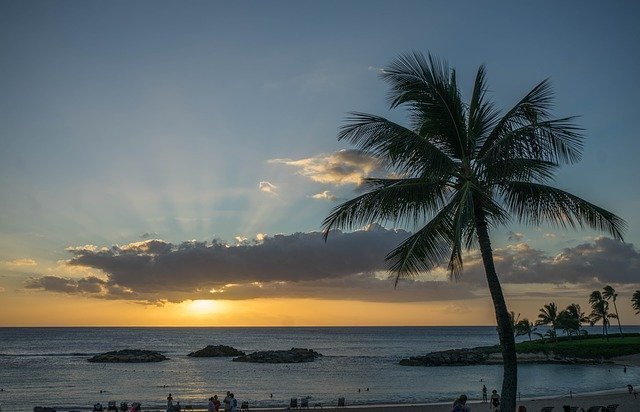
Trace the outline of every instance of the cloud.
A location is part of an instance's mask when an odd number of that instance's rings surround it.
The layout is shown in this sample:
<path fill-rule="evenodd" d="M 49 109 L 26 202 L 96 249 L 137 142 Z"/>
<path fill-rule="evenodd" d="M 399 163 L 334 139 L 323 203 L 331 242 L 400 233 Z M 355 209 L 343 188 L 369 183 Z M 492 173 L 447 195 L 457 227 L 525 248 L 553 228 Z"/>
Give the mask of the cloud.
<path fill-rule="evenodd" d="M 508 235 L 508 240 L 510 241 L 514 241 L 519 242 L 524 238 L 524 234 L 522 233 L 510 231 L 506 234 Z"/>
<path fill-rule="evenodd" d="M 364 177 L 372 176 L 377 173 L 382 173 L 381 165 L 379 161 L 367 154 L 357 150 L 341 150 L 329 155 L 319 155 L 314 157 L 297 160 L 287 159 L 275 159 L 269 160 L 270 163 L 283 164 L 292 166 L 298 169 L 297 173 L 310 179 L 315 182 L 324 184 L 339 185 L 353 184 L 359 185 Z"/>
<path fill-rule="evenodd" d="M 397 291 L 389 279 L 384 256 L 410 235 L 404 230 L 386 230 L 377 224 L 365 229 L 349 233 L 334 230 L 325 244 L 320 232 L 268 236 L 260 233 L 254 242 L 244 238 L 236 244 L 192 241 L 174 244 L 159 240 L 151 240 L 106 248 L 80 247 L 68 249 L 72 256 L 66 265 L 100 273 L 100 277 L 86 274 L 80 278 L 49 275 L 31 278 L 26 284 L 27 288 L 61 293 L 78 294 L 107 299 L 126 299 L 152 303 L 167 301 L 178 302 L 189 299 L 244 299 L 276 297 L 356 300 L 389 302 L 470 299 L 486 296 L 486 279 L 480 254 L 475 250 L 464 255 L 464 273 L 458 282 L 442 281 L 447 279 L 446 264 L 416 279 L 401 282 Z M 577 296 L 606 284 L 614 285 L 619 290 L 638 288 L 638 274 L 640 270 L 640 254 L 633 245 L 601 237 L 551 255 L 522 242 L 494 250 L 494 263 L 505 291 L 510 297 L 559 296 Z M 448 307 L 449 312 L 463 313 L 464 307 Z"/>
<path fill-rule="evenodd" d="M 314 199 L 332 201 L 332 202 L 337 200 L 336 196 L 332 195 L 330 191 L 327 190 L 320 193 L 315 194 L 311 196 Z"/>
<path fill-rule="evenodd" d="M 11 260 L 3 262 L 7 265 L 10 266 L 20 267 L 21 266 L 36 266 L 37 262 L 33 259 L 27 258 L 19 258 Z"/>
<path fill-rule="evenodd" d="M 155 232 L 146 232 L 140 235 L 141 240 L 142 239 L 146 239 L 155 238 L 159 237 L 159 234 Z"/>
<path fill-rule="evenodd" d="M 267 181 L 262 181 L 260 182 L 259 183 L 259 190 L 266 193 L 272 194 L 276 194 L 277 192 L 277 186 Z"/>

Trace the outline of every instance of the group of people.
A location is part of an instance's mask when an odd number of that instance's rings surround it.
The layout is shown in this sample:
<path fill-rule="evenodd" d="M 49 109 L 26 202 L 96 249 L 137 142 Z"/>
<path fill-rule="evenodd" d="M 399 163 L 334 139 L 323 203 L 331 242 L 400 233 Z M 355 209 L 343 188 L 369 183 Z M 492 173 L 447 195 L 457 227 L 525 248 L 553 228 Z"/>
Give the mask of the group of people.
<path fill-rule="evenodd" d="M 488 401 L 492 412 L 499 411 L 500 405 L 500 397 L 497 392 L 497 390 L 493 390 L 490 398 L 488 398 L 487 393 L 487 389 L 485 385 L 483 385 L 482 392 L 482 403 L 487 403 Z M 471 412 L 470 406 L 466 405 L 468 398 L 467 396 L 463 394 L 458 397 L 453 403 L 451 412 Z"/>
<path fill-rule="evenodd" d="M 213 396 L 208 399 L 208 412 L 219 412 L 222 405 L 223 407 L 223 412 L 238 412 L 238 403 L 233 393 L 228 390 L 226 396 L 221 403 L 219 399 L 217 394 Z M 179 401 L 174 404 L 173 398 L 170 392 L 167 398 L 167 412 L 181 412 L 181 407 Z"/>
<path fill-rule="evenodd" d="M 219 412 L 221 406 L 223 406 L 225 412 L 238 412 L 238 403 L 233 393 L 227 390 L 226 396 L 221 403 L 217 395 L 215 395 L 209 399 L 208 408 L 208 412 Z"/>

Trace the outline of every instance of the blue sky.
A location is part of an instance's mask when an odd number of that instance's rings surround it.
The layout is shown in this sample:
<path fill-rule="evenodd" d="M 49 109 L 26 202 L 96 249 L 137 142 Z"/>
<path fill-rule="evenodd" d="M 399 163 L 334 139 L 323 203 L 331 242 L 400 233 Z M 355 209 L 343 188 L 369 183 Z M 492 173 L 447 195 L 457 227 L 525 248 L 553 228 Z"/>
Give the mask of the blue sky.
<path fill-rule="evenodd" d="M 319 172 L 303 168 L 302 164 L 320 167 L 349 144 L 336 141 L 337 129 L 348 111 L 357 110 L 403 120 L 402 110 L 389 112 L 385 100 L 386 87 L 377 72 L 399 54 L 413 50 L 441 55 L 455 67 L 464 92 L 470 91 L 477 66 L 486 63 L 491 94 L 499 107 L 508 108 L 540 81 L 550 76 L 556 93 L 556 116 L 579 115 L 586 137 L 583 161 L 560 171 L 556 185 L 610 209 L 628 221 L 627 242 L 640 244 L 640 206 L 638 120 L 639 5 L 632 2 L 477 2 L 371 1 L 165 2 L 4 1 L 0 7 L 0 260 L 33 259 L 38 267 L 4 267 L 0 285 L 5 290 L 18 289 L 26 277 L 56 272 L 57 261 L 70 258 L 66 247 L 90 244 L 102 247 L 156 238 L 176 244 L 188 240 L 234 239 L 316 231 L 332 206 L 354 194 L 355 184 L 311 180 Z M 568 232 L 515 225 L 493 233 L 495 246 L 507 247 L 515 238 L 550 254 L 592 239 L 593 232 Z"/>

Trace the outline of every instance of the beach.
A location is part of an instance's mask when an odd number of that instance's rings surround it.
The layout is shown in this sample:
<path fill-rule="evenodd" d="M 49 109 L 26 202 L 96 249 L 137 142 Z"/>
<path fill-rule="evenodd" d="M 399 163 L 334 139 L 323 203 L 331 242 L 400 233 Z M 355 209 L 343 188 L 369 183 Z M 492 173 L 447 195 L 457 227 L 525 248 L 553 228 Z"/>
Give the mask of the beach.
<path fill-rule="evenodd" d="M 554 407 L 553 412 L 562 412 L 563 405 L 577 406 L 587 411 L 589 407 L 598 405 L 603 406 L 618 404 L 617 412 L 640 412 L 640 396 L 636 399 L 624 388 L 614 390 L 595 393 L 576 394 L 544 398 L 538 398 L 524 399 L 517 402 L 518 407 L 522 405 L 526 407 L 527 412 L 538 412 L 544 407 Z M 312 402 L 310 409 L 330 411 L 345 410 L 356 412 L 379 412 L 383 411 L 404 412 L 450 412 L 453 399 L 451 403 L 429 404 L 404 404 L 394 405 L 390 404 L 370 405 L 347 405 L 343 408 L 338 408 L 333 405 L 323 405 L 322 410 L 318 407 L 314 408 Z M 491 411 L 488 403 L 481 403 L 477 401 L 472 401 L 467 403 L 472 412 L 482 412 Z M 272 412 L 290 410 L 284 407 L 282 408 L 253 408 L 249 409 L 264 412 Z M 199 412 L 206 411 L 206 409 L 188 409 Z M 143 409 L 148 412 L 152 409 Z M 165 410 L 156 410 L 160 412 Z"/>

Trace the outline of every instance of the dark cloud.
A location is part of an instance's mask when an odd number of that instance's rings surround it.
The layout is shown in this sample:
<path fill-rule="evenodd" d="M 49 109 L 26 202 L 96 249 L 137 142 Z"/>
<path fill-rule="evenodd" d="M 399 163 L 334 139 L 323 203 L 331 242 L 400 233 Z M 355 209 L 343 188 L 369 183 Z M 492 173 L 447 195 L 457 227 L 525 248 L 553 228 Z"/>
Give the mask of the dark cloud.
<path fill-rule="evenodd" d="M 330 299 L 395 302 L 465 299 L 486 295 L 486 281 L 479 253 L 473 251 L 466 256 L 464 274 L 459 282 L 443 282 L 444 267 L 419 279 L 401 282 L 396 291 L 386 275 L 385 255 L 410 234 L 401 230 L 387 230 L 379 226 L 373 226 L 368 229 L 349 233 L 333 232 L 326 244 L 319 232 L 264 237 L 261 243 L 232 245 L 194 241 L 172 244 L 157 239 L 100 249 L 93 246 L 69 248 L 73 256 L 66 264 L 98 270 L 104 274 L 105 280 L 93 276 L 80 279 L 46 276 L 29 280 L 26 288 L 93 296 L 110 299 L 126 299 L 150 302 L 196 299 L 243 299 L 277 297 Z M 591 286 L 637 284 L 640 271 L 640 253 L 631 245 L 603 237 L 571 248 L 566 248 L 553 257 L 522 242 L 494 251 L 495 265 L 502 283 L 508 290 L 523 284 L 553 284 L 556 292 L 570 285 L 564 292 L 588 290 Z"/>

